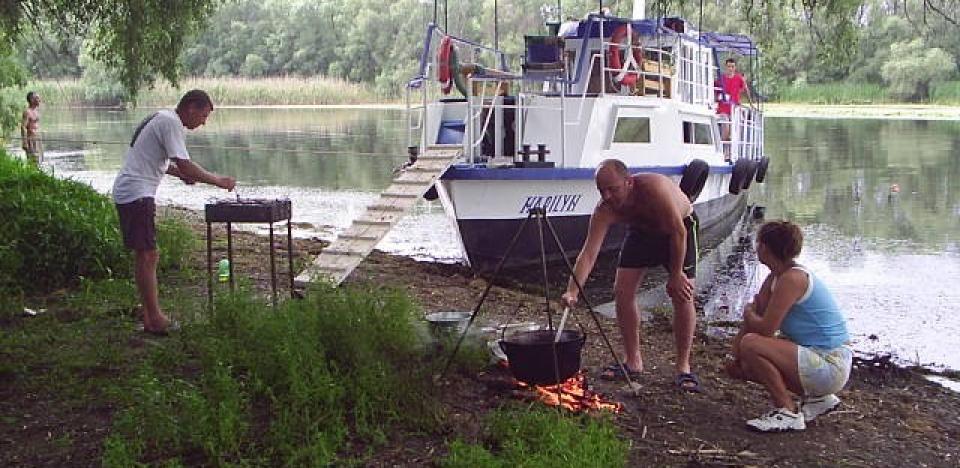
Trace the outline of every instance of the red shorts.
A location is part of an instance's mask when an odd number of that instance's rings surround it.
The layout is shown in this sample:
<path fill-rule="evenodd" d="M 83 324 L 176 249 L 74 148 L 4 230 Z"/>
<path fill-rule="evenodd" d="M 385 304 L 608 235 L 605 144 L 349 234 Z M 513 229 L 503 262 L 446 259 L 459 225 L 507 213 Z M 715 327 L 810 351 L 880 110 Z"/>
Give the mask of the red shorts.
<path fill-rule="evenodd" d="M 145 197 L 130 203 L 122 204 L 116 204 L 124 246 L 135 251 L 150 251 L 156 249 L 156 236 L 155 217 L 156 207 L 153 197 Z"/>

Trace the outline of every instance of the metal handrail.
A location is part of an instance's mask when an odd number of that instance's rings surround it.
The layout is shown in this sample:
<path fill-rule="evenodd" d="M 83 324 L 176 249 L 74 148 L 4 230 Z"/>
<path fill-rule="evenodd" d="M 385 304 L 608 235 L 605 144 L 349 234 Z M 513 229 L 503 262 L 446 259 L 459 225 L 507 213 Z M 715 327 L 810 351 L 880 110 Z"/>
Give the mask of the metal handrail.
<path fill-rule="evenodd" d="M 727 125 L 731 125 L 730 140 L 722 143 L 728 148 L 733 160 L 744 158 L 756 160 L 763 156 L 764 152 L 763 143 L 764 130 L 762 112 L 754 108 L 731 104 L 731 119 Z"/>

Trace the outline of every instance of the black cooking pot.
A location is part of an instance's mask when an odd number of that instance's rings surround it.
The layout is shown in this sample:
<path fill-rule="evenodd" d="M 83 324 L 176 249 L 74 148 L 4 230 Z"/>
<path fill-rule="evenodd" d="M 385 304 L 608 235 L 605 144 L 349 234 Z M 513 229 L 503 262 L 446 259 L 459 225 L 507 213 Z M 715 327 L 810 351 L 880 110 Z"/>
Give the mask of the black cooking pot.
<path fill-rule="evenodd" d="M 580 370 L 582 348 L 585 342 L 585 335 L 575 330 L 566 330 L 562 332 L 560 340 L 555 344 L 556 331 L 548 330 L 519 332 L 500 341 L 501 347 L 507 357 L 510 370 L 516 379 L 532 385 L 550 385 L 565 381 Z M 554 347 L 556 348 L 557 367 L 554 366 Z"/>

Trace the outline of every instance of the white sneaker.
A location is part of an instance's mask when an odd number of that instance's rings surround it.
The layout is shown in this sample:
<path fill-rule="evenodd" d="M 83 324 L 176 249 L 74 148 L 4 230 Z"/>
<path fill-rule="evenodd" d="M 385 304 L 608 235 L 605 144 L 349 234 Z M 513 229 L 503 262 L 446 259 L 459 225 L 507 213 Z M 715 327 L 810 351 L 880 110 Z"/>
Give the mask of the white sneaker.
<path fill-rule="evenodd" d="M 784 408 L 777 408 L 755 419 L 749 420 L 745 423 L 750 427 L 761 432 L 780 432 L 796 430 L 804 430 L 806 426 L 802 414 L 792 412 Z"/>
<path fill-rule="evenodd" d="M 838 407 L 841 401 L 835 394 L 828 394 L 822 396 L 805 398 L 800 402 L 801 409 L 805 422 L 809 422 L 822 415 L 829 413 Z"/>

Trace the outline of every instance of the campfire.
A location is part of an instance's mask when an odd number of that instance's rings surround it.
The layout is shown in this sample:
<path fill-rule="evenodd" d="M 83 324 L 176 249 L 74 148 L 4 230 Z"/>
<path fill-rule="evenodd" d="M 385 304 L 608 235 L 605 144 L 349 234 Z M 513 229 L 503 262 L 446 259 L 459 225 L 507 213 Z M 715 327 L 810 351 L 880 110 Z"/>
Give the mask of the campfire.
<path fill-rule="evenodd" d="M 517 388 L 514 392 L 514 396 L 521 399 L 538 400 L 549 406 L 559 406 L 565 409 L 576 413 L 587 412 L 593 410 L 604 410 L 619 413 L 623 407 L 621 403 L 606 399 L 600 394 L 590 390 L 583 372 L 579 372 L 572 377 L 557 385 L 530 385 L 517 381 Z"/>

